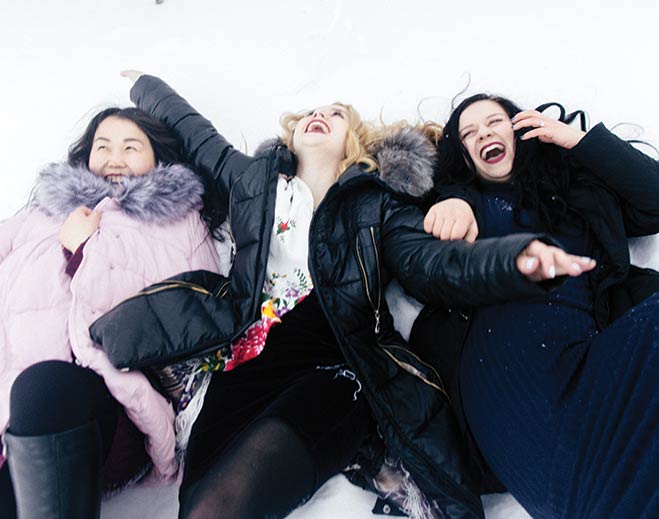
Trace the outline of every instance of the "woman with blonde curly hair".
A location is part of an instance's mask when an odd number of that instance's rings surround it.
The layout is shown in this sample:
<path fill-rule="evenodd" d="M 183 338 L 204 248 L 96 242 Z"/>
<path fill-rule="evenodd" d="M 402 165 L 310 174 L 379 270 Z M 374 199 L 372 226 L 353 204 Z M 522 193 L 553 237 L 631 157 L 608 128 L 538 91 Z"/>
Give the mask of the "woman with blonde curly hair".
<path fill-rule="evenodd" d="M 407 128 L 377 139 L 352 107 L 339 102 L 282 118 L 285 138 L 267 142 L 250 157 L 236 150 L 202 116 L 160 79 L 133 72 L 125 74 L 136 80 L 130 95 L 136 104 L 164 122 L 182 139 L 187 156 L 207 182 L 215 185 L 220 203 L 226 206 L 235 248 L 233 269 L 229 278 L 200 271 L 183 274 L 125 301 L 92 325 L 91 332 L 117 367 L 130 368 L 218 350 L 205 367 L 213 372 L 201 411 L 191 433 L 180 496 L 180 517 L 281 517 L 314 493 L 326 480 L 349 465 L 368 436 L 385 444 L 408 478 L 406 488 L 418 488 L 414 499 L 402 499 L 419 506 L 407 512 L 426 517 L 482 517 L 482 506 L 469 481 L 455 478 L 462 458 L 447 418 L 447 397 L 435 370 L 412 353 L 396 330 L 382 292 L 394 276 L 408 292 L 423 301 L 445 304 L 461 301 L 471 304 L 545 292 L 525 275 L 531 248 L 540 250 L 562 276 L 576 259 L 528 234 L 475 244 L 437 240 L 423 231 L 423 213 L 408 201 L 432 189 L 433 148 L 417 131 Z M 358 462 L 368 479 L 377 473 L 385 454 L 373 446 Z"/>

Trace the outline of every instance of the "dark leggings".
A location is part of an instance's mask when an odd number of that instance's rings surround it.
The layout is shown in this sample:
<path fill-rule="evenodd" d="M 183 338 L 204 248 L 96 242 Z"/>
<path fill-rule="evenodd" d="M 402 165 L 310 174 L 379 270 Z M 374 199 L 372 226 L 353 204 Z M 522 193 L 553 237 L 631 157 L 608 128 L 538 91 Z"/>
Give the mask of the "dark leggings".
<path fill-rule="evenodd" d="M 347 367 L 313 292 L 270 330 L 264 350 L 260 356 L 227 373 L 215 373 L 205 396 L 204 406 L 193 428 L 186 456 L 185 472 L 180 492 L 180 517 L 196 519 L 221 516 L 259 519 L 284 516 L 311 496 L 325 481 L 348 465 L 365 437 L 372 423 L 371 413 L 354 375 Z"/>
<path fill-rule="evenodd" d="M 11 389 L 10 402 L 10 432 L 17 436 L 37 436 L 57 433 L 73 429 L 91 421 L 98 422 L 102 440 L 103 459 L 107 458 L 117 424 L 118 404 L 110 394 L 102 378 L 90 370 L 67 362 L 59 361 L 47 361 L 30 366 L 18 376 Z M 0 519 L 8 519 L 16 516 L 12 485 L 9 476 L 8 465 L 6 461 L 0 470 Z"/>

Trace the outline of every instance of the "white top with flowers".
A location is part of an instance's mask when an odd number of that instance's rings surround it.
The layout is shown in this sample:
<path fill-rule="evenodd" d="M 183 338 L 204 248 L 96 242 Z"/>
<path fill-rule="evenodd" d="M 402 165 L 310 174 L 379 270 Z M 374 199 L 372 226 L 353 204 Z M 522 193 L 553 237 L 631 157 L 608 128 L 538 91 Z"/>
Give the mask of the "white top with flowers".
<path fill-rule="evenodd" d="M 281 322 L 281 317 L 293 308 L 311 292 L 313 286 L 308 267 L 308 251 L 309 229 L 314 210 L 314 202 L 312 193 L 308 186 L 299 178 L 280 175 L 278 180 L 275 213 L 275 220 L 272 232 L 265 280 L 261 296 L 261 319 L 255 322 L 248 328 L 243 336 L 235 340 L 229 349 L 221 349 L 212 357 L 205 359 L 200 368 L 204 371 L 228 371 L 255 357 L 263 350 L 270 328 L 275 324 Z"/>

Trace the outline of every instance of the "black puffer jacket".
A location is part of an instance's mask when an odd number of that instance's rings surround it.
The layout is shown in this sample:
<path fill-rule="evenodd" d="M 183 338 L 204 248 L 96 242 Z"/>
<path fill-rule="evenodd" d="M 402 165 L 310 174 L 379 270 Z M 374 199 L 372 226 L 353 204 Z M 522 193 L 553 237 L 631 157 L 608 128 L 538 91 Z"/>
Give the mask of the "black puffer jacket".
<path fill-rule="evenodd" d="M 477 305 L 544 293 L 544 289 L 527 281 L 515 268 L 515 258 L 535 236 L 523 235 L 472 244 L 438 241 L 423 231 L 423 212 L 403 199 L 420 194 L 419 183 L 428 183 L 432 171 L 424 141 L 412 132 L 405 132 L 382 144 L 378 157 L 390 156 L 388 164 L 381 164 L 380 175 L 366 173 L 356 166 L 350 167 L 328 191 L 312 219 L 309 241 L 309 265 L 317 295 L 350 368 L 357 374 L 388 448 L 405 460 L 408 469 L 426 497 L 437 502 L 447 517 L 484 517 L 475 483 L 464 476 L 468 473 L 450 413 L 446 394 L 435 369 L 414 354 L 393 327 L 393 321 L 382 290 L 393 277 L 418 301 L 442 305 Z M 188 273 L 150 288 L 123 303 L 94 324 L 90 332 L 118 366 L 137 367 L 170 359 L 181 344 L 190 352 L 202 353 L 232 342 L 257 318 L 274 218 L 276 187 L 279 174 L 295 175 L 295 156 L 278 142 L 251 158 L 234 149 L 211 125 L 168 86 L 157 78 L 143 75 L 130 93 L 137 105 L 162 120 L 180 136 L 191 161 L 202 175 L 212 180 L 229 205 L 230 221 L 236 252 L 230 279 L 201 272 Z M 409 175 L 408 193 L 394 193 L 382 178 L 397 182 Z M 157 354 L 142 354 L 152 344 Z M 117 353 L 131 349 L 128 358 Z"/>
<path fill-rule="evenodd" d="M 659 289 L 659 275 L 656 271 L 631 266 L 627 238 L 659 233 L 659 163 L 611 133 L 600 123 L 591 129 L 567 155 L 572 167 L 584 169 L 591 177 L 588 185 L 575 185 L 568 194 L 568 205 L 585 220 L 595 239 L 593 256 L 597 261 L 597 267 L 588 275 L 594 296 L 594 316 L 600 330 L 604 329 L 627 310 Z M 469 308 L 455 308 L 451 311 L 437 305 L 425 307 L 417 317 L 410 336 L 410 343 L 430 362 L 437 365 L 448 390 L 464 440 L 471 454 L 474 468 L 481 474 L 477 479 L 488 482 L 482 491 L 502 490 L 485 465 L 468 430 L 461 404 L 459 379 L 461 350 L 469 328 L 471 312 Z M 456 195 L 469 202 L 479 220 L 480 194 L 473 187 L 437 186 L 440 200 Z M 441 332 L 441 343 L 437 338 Z"/>

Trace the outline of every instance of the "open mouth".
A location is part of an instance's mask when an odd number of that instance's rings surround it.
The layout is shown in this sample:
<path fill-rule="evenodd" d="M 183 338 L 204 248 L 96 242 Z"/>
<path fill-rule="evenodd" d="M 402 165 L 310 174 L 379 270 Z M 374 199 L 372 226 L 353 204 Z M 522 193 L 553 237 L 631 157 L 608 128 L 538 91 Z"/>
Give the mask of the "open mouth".
<path fill-rule="evenodd" d="M 331 132 L 329 125 L 325 122 L 319 119 L 312 119 L 305 128 L 304 133 L 320 133 L 325 134 Z"/>
<path fill-rule="evenodd" d="M 506 154 L 505 147 L 502 143 L 495 142 L 495 143 L 490 144 L 483 148 L 480 153 L 480 158 L 489 164 L 497 163 L 504 158 Z"/>
<path fill-rule="evenodd" d="M 104 175 L 104 179 L 110 182 L 115 183 L 123 183 L 124 179 L 124 175 L 122 174 L 116 174 L 112 173 L 114 174 L 108 174 Z"/>

